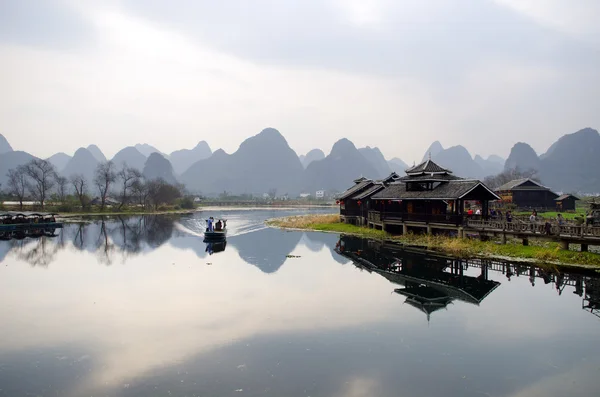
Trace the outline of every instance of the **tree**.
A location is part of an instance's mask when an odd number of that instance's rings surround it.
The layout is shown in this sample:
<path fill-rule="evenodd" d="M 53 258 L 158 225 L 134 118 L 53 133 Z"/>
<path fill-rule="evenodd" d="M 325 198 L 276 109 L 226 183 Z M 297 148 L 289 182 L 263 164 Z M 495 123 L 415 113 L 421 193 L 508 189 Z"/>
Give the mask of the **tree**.
<path fill-rule="evenodd" d="M 181 187 L 179 186 L 169 184 L 161 179 L 157 179 L 147 183 L 148 187 L 148 196 L 153 205 L 155 210 L 162 204 L 173 204 L 175 200 L 181 197 Z"/>
<path fill-rule="evenodd" d="M 20 210 L 23 210 L 23 203 L 27 186 L 27 180 L 23 165 L 14 169 L 10 169 L 7 174 L 8 180 L 8 186 L 9 190 L 8 192 L 16 197 L 20 205 Z"/>
<path fill-rule="evenodd" d="M 114 165 L 112 161 L 109 161 L 98 164 L 95 173 L 94 182 L 98 189 L 100 194 L 101 204 L 101 210 L 104 210 L 107 196 L 111 185 L 113 183 L 116 181 L 116 175 L 114 169 Z"/>
<path fill-rule="evenodd" d="M 75 193 L 80 202 L 82 210 L 86 207 L 87 194 L 88 186 L 87 182 L 85 178 L 82 174 L 75 174 L 70 177 L 71 184 L 72 184 L 75 190 Z"/>
<path fill-rule="evenodd" d="M 271 199 L 275 199 L 277 191 L 277 189 L 275 188 L 271 188 L 268 192 L 268 194 Z"/>
<path fill-rule="evenodd" d="M 489 188 L 495 189 L 511 181 L 518 179 L 529 178 L 537 182 L 540 182 L 539 176 L 537 171 L 532 169 L 526 170 L 522 170 L 517 167 L 515 168 L 506 170 L 497 175 L 484 178 L 484 182 Z"/>
<path fill-rule="evenodd" d="M 61 203 L 64 203 L 67 195 L 67 190 L 68 180 L 67 178 L 62 176 L 56 175 L 55 179 L 56 179 L 57 192 L 58 198 Z"/>
<path fill-rule="evenodd" d="M 56 182 L 55 181 L 56 171 L 54 166 L 46 160 L 36 159 L 32 159 L 31 161 L 24 165 L 24 171 L 31 181 L 28 185 L 28 189 L 33 197 L 40 203 L 42 209 L 44 209 L 45 202 L 49 191 L 53 188 Z"/>
<path fill-rule="evenodd" d="M 134 168 L 129 168 L 125 163 L 122 169 L 116 174 L 119 179 L 121 184 L 121 198 L 119 208 L 120 210 L 127 201 L 128 199 L 128 194 L 131 190 L 136 181 L 140 179 L 142 175 L 140 171 Z"/>
<path fill-rule="evenodd" d="M 131 189 L 131 193 L 136 199 L 137 203 L 145 208 L 147 204 L 148 196 L 149 193 L 147 185 L 143 179 L 144 178 L 138 178 L 132 185 Z"/>

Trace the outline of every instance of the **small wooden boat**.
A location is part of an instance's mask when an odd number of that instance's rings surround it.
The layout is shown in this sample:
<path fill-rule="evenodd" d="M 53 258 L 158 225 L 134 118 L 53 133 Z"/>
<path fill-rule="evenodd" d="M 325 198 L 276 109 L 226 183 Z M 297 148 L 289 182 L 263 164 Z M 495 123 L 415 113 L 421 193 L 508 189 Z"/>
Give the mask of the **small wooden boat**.
<path fill-rule="evenodd" d="M 210 219 L 206 220 L 207 224 L 207 227 L 204 233 L 205 240 L 221 240 L 226 238 L 227 229 L 226 226 L 226 220 L 219 219 L 216 223 L 214 220 Z"/>

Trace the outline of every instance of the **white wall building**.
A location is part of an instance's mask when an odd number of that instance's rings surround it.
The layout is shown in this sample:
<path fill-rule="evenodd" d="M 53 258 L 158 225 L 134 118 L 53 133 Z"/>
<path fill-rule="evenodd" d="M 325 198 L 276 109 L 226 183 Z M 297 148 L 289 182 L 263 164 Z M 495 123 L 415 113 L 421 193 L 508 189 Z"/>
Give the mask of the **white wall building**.
<path fill-rule="evenodd" d="M 323 190 L 318 190 L 317 192 L 316 190 L 315 197 L 318 199 L 323 199 L 325 196 L 325 191 Z"/>

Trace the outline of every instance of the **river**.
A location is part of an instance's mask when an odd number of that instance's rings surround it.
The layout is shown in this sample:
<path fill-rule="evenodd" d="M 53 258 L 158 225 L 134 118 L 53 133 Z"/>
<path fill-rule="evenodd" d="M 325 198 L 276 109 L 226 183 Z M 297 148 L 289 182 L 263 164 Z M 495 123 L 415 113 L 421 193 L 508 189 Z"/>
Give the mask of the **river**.
<path fill-rule="evenodd" d="M 600 388 L 600 275 L 592 272 L 557 271 L 510 263 L 428 256 L 391 245 L 330 233 L 283 231 L 263 226 L 267 218 L 303 213 L 307 210 L 224 210 L 186 215 L 89 218 L 66 224 L 57 236 L 0 242 L 0 396 L 278 396 L 443 396 L 447 397 L 494 396 L 597 396 Z M 227 218 L 228 243 L 208 245 L 201 239 L 206 216 Z"/>

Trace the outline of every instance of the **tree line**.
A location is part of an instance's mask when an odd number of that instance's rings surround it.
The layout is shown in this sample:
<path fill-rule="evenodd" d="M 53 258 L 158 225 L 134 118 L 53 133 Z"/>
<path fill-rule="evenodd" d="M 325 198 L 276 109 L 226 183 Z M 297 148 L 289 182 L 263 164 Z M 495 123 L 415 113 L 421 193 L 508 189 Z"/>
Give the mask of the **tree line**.
<path fill-rule="evenodd" d="M 53 164 L 46 160 L 38 159 L 33 159 L 27 163 L 8 171 L 7 193 L 15 197 L 22 211 L 24 202 L 29 196 L 38 203 L 43 211 L 49 199 L 58 202 L 63 205 L 74 198 L 82 209 L 88 208 L 93 204 L 99 205 L 101 212 L 109 205 L 116 205 L 120 211 L 125 205 L 134 205 L 155 210 L 162 205 L 172 205 L 179 199 L 183 197 L 184 190 L 183 185 L 172 185 L 161 179 L 147 180 L 140 171 L 125 164 L 119 170 L 111 160 L 99 164 L 95 170 L 93 180 L 89 181 L 81 174 L 74 174 L 68 178 L 58 174 Z M 194 207 L 191 198 L 186 198 L 183 203 L 188 207 Z M 116 203 L 110 200 L 111 196 L 116 198 Z M 97 194 L 97 199 L 92 199 L 93 194 Z"/>

